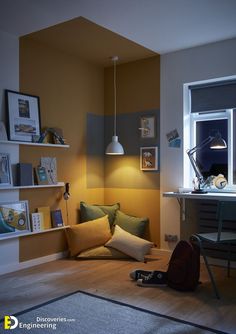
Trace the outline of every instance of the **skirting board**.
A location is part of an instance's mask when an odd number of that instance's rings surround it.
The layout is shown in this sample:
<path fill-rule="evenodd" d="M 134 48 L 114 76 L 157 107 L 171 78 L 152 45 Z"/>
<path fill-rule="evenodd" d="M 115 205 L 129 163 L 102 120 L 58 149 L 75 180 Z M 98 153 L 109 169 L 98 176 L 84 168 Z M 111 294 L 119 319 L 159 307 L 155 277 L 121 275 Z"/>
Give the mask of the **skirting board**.
<path fill-rule="evenodd" d="M 0 271 L 0 275 L 24 269 L 35 266 L 41 264 L 49 262 L 63 258 L 67 256 L 68 252 L 60 252 L 58 253 L 42 257 L 27 261 L 23 262 L 16 263 L 12 263 L 7 265 L 1 266 Z"/>
<path fill-rule="evenodd" d="M 150 253 L 151 255 L 160 256 L 165 255 L 170 256 L 172 251 L 170 250 L 160 249 L 156 248 L 152 248 Z M 208 257 L 208 261 L 210 265 L 214 265 L 218 266 L 227 267 L 227 262 L 226 260 L 214 258 Z M 236 261 L 231 261 L 231 268 L 236 268 Z M 199 262 L 204 263 L 203 257 L 201 255 L 200 260 L 201 261 Z"/>

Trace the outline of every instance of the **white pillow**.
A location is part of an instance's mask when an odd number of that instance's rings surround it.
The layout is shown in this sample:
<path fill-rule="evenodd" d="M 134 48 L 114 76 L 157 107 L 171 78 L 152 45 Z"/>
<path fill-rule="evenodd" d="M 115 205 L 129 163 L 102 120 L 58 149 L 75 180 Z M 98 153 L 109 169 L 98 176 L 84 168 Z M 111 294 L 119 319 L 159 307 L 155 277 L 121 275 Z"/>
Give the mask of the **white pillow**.
<path fill-rule="evenodd" d="M 133 235 L 125 231 L 120 227 L 117 224 L 115 227 L 114 233 L 111 239 L 107 242 L 106 242 L 105 246 L 111 247 L 116 249 L 136 259 L 136 260 L 144 262 L 144 256 L 150 252 L 150 248 L 155 246 L 152 242 L 151 242 Z"/>

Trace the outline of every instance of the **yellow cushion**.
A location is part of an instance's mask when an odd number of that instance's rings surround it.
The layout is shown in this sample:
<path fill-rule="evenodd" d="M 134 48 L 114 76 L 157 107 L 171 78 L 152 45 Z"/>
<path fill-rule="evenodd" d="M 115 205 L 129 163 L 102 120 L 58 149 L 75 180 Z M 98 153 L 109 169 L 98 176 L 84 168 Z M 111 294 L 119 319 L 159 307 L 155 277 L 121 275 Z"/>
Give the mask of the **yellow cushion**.
<path fill-rule="evenodd" d="M 79 254 L 81 251 L 98 246 L 103 245 L 111 238 L 111 234 L 110 227 L 107 214 L 106 216 L 90 221 L 70 226 L 66 231 L 69 248 L 70 254 L 72 256 Z"/>
<path fill-rule="evenodd" d="M 81 252 L 76 258 L 79 259 L 130 259 L 130 256 L 127 255 L 113 248 L 109 247 L 101 246 L 97 246 L 99 247 L 92 248 Z"/>
<path fill-rule="evenodd" d="M 114 233 L 112 237 L 105 245 L 106 246 L 112 247 L 134 258 L 139 261 L 144 261 L 144 259 L 145 255 L 149 254 L 150 252 L 151 247 L 155 247 L 153 243 L 147 240 L 138 237 L 131 234 L 127 232 L 117 225 L 116 224 Z"/>

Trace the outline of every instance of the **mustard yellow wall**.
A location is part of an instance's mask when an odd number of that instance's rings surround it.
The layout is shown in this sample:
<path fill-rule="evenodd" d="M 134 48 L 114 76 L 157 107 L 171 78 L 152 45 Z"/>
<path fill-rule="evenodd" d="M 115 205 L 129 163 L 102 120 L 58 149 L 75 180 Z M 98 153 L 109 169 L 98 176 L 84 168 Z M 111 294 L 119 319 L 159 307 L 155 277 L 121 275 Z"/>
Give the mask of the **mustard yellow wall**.
<path fill-rule="evenodd" d="M 116 188 L 105 188 L 105 202 L 109 203 L 120 202 L 122 211 L 132 215 L 141 216 L 146 216 L 150 219 L 149 236 L 158 246 L 160 243 L 160 189 L 159 187 L 160 175 L 158 171 L 152 175 L 155 179 L 155 187 L 148 183 L 146 171 L 140 175 L 139 164 L 139 155 L 131 156 L 126 155 L 121 157 L 118 156 L 105 158 L 105 185 L 107 180 L 110 185 L 113 180 L 115 184 L 118 177 L 121 181 L 122 187 Z M 151 110 L 156 110 L 160 108 L 160 58 L 157 54 L 157 56 L 129 63 L 123 64 L 117 66 L 117 114 L 123 114 L 134 113 Z M 104 80 L 105 92 L 105 97 L 104 102 L 106 115 L 113 113 L 113 72 L 113 68 L 106 68 Z M 134 178 L 139 176 L 139 184 L 144 185 L 140 188 L 130 189 L 130 178 Z M 157 137 L 159 134 L 159 122 L 157 122 Z M 119 136 L 119 128 L 117 132 Z M 126 123 L 121 126 L 126 126 Z M 125 148 L 125 143 L 122 143 Z"/>
<path fill-rule="evenodd" d="M 111 203 L 120 202 L 123 211 L 132 215 L 149 217 L 150 221 L 149 237 L 157 244 L 159 244 L 159 200 L 160 194 L 159 187 L 150 189 L 146 187 L 138 189 L 122 188 L 87 188 L 88 174 L 86 155 L 86 119 L 88 113 L 100 115 L 113 113 L 112 67 L 104 69 L 79 58 L 58 50 L 27 37 L 23 37 L 20 41 L 20 91 L 40 96 L 41 122 L 41 127 L 59 127 L 63 129 L 64 136 L 71 148 L 67 149 L 45 148 L 20 146 L 20 162 L 32 162 L 34 167 L 38 165 L 41 156 L 55 156 L 57 160 L 59 181 L 69 182 L 71 186 L 71 197 L 67 203 L 69 215 L 67 222 L 66 204 L 62 197 L 64 190 L 59 188 L 24 190 L 20 191 L 20 198 L 29 200 L 30 212 L 34 212 L 38 206 L 49 206 L 52 210 L 58 208 L 62 210 L 64 222 L 70 224 L 78 223 L 78 208 L 81 200 L 91 203 Z M 118 113 L 126 113 L 160 109 L 160 58 L 154 57 L 121 65 L 118 66 L 118 85 L 117 89 L 118 105 Z M 66 249 L 64 230 L 20 239 L 20 262 L 62 251 Z M 116 169 L 116 163 L 111 162 L 108 169 L 104 168 L 104 161 L 100 158 L 92 160 L 98 171 L 96 178 L 100 177 L 100 184 L 106 184 L 106 173 L 110 167 Z M 127 173 L 126 156 L 119 166 L 119 172 L 124 180 L 131 176 Z M 131 157 L 132 163 L 136 167 L 139 156 Z"/>
<path fill-rule="evenodd" d="M 103 68 L 91 64 L 76 57 L 67 54 L 26 37 L 20 39 L 20 91 L 40 96 L 41 120 L 42 127 L 58 127 L 63 129 L 64 136 L 71 148 L 67 149 L 30 147 L 20 146 L 20 162 L 32 162 L 34 167 L 38 165 L 41 157 L 52 156 L 57 158 L 58 172 L 58 180 L 71 183 L 71 196 L 68 201 L 69 217 L 69 224 L 74 224 L 78 222 L 78 208 L 81 200 L 91 203 L 104 203 L 104 189 L 87 189 L 86 156 L 86 119 L 87 113 L 104 114 L 104 75 Z M 20 260 L 22 261 L 58 252 L 65 249 L 64 235 L 64 231 L 41 235 L 43 236 L 38 237 L 20 238 Z M 20 199 L 29 199 L 30 212 L 34 212 L 38 206 L 50 206 L 52 210 L 58 208 L 62 209 L 64 222 L 67 223 L 65 200 L 61 199 L 64 189 L 56 188 L 44 189 L 24 190 L 20 191 Z M 98 169 L 103 170 L 103 163 L 100 159 L 98 163 Z M 103 180 L 103 176 L 100 172 L 99 177 Z"/>

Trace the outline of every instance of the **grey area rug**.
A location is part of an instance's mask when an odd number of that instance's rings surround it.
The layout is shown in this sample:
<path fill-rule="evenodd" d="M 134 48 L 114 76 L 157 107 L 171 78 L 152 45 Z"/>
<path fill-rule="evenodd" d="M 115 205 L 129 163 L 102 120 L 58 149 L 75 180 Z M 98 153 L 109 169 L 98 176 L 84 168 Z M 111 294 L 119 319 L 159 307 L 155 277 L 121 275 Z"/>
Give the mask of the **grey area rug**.
<path fill-rule="evenodd" d="M 207 334 L 214 333 L 225 334 L 225 332 L 219 331 L 164 315 L 153 312 L 105 298 L 97 296 L 82 291 L 78 291 L 71 294 L 52 300 L 51 301 L 13 315 L 17 318 L 18 326 L 11 333 L 29 333 L 82 334 L 157 334 Z M 0 320 L 0 333 L 4 333 L 8 332 L 4 328 L 4 319 Z M 14 318 L 10 324 L 14 326 Z"/>

